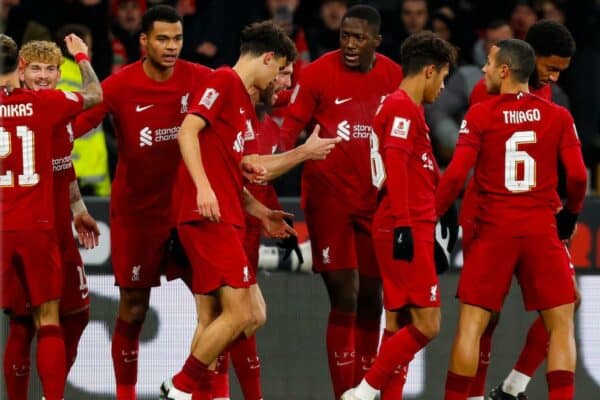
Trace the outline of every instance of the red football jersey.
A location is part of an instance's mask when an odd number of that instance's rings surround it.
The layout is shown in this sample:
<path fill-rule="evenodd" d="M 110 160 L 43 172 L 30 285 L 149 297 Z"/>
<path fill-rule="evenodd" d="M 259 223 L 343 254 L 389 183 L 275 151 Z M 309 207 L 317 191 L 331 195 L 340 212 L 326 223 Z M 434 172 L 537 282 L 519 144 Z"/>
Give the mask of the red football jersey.
<path fill-rule="evenodd" d="M 486 91 L 485 80 L 482 78 L 473 88 L 469 100 L 471 105 L 475 104 L 488 99 L 492 98 L 498 94 L 491 94 Z M 552 88 L 550 84 L 545 84 L 538 88 L 530 87 L 529 88 L 530 93 L 537 95 L 537 96 L 550 101 L 552 100 Z"/>
<path fill-rule="evenodd" d="M 439 169 L 434 157 L 429 132 L 429 128 L 425 121 L 423 107 L 414 103 L 404 90 L 399 89 L 386 98 L 381 108 L 373 120 L 373 129 L 371 162 L 373 173 L 373 181 L 380 189 L 380 200 L 374 222 L 374 227 L 391 229 L 397 226 L 411 224 L 415 222 L 427 222 L 435 223 L 437 219 L 435 208 L 435 191 L 439 177 Z M 392 148 L 400 149 L 408 155 L 406 166 L 406 187 L 400 181 L 401 187 L 396 186 L 399 182 L 392 182 L 388 179 L 384 165 L 389 165 L 386 158 L 389 154 L 385 151 Z M 394 194 L 398 194 L 403 202 L 402 207 L 394 206 L 391 198 Z M 409 189 L 402 191 L 402 186 Z"/>
<path fill-rule="evenodd" d="M 55 222 L 56 228 L 59 233 L 66 232 L 71 230 L 70 187 L 70 183 L 76 179 L 76 175 L 72 163 L 71 155 L 74 137 L 72 125 L 70 122 L 68 124 L 59 126 L 53 142 L 52 158 L 54 189 L 54 204 Z"/>
<path fill-rule="evenodd" d="M 0 136 L 0 202 L 2 211 L 1 222 L 3 231 L 14 230 L 54 229 L 52 150 L 53 142 L 60 127 L 75 115 L 82 111 L 83 101 L 79 93 L 73 93 L 56 90 L 31 91 L 16 89 L 11 94 L 1 93 L 0 98 L 0 115 L 1 119 Z"/>
<path fill-rule="evenodd" d="M 324 55 L 303 69 L 298 83 L 294 89 L 288 111 L 282 127 L 282 141 L 285 150 L 293 146 L 299 133 L 308 125 L 321 124 L 320 136 L 326 138 L 334 138 L 339 136 L 343 139 L 329 155 L 326 160 L 308 161 L 304 164 L 303 177 L 303 197 L 306 189 L 327 193 L 343 199 L 342 205 L 348 208 L 352 213 L 365 214 L 372 214 L 376 206 L 376 190 L 373 185 L 369 168 L 371 126 L 375 112 L 383 97 L 396 90 L 402 78 L 401 68 L 387 57 L 377 54 L 373 68 L 367 74 L 349 69 L 344 65 L 341 52 L 337 50 Z"/>
<path fill-rule="evenodd" d="M 535 95 L 524 93 L 498 95 L 489 100 L 474 105 L 467 113 L 461 127 L 457 146 L 474 146 L 478 152 L 473 180 L 479 191 L 477 220 L 482 226 L 496 228 L 501 232 L 524 234 L 536 233 L 554 223 L 554 216 L 559 199 L 556 189 L 558 179 L 557 170 L 560 150 L 569 146 L 580 146 L 572 117 L 567 110 Z"/>
<path fill-rule="evenodd" d="M 270 115 L 266 114 L 265 115 L 262 121 L 257 119 L 253 122 L 254 126 L 253 132 L 245 136 L 244 154 L 248 155 L 252 154 L 269 155 L 276 153 L 280 142 L 280 134 L 281 128 L 273 119 Z"/>
<path fill-rule="evenodd" d="M 143 68 L 143 61 L 136 62 L 125 67 L 103 81 L 104 99 L 103 104 L 77 118 L 74 128 L 76 136 L 98 125 L 107 113 L 112 113 L 118 144 L 118 160 L 111 198 L 111 217 L 124 217 L 135 218 L 146 223 L 169 223 L 172 213 L 170 209 L 174 182 L 181 158 L 176 138 L 180 126 L 197 89 L 212 70 L 201 65 L 178 60 L 174 68 L 174 73 L 167 81 L 158 82 L 148 77 Z"/>
<path fill-rule="evenodd" d="M 244 154 L 245 138 L 254 136 L 253 121 L 256 117 L 250 97 L 239 75 L 229 67 L 221 67 L 209 75 L 190 108 L 189 113 L 200 116 L 207 122 L 207 126 L 199 133 L 199 140 L 203 165 L 209 181 L 218 201 L 221 214 L 221 221 L 244 228 L 245 215 L 242 206 L 242 196 L 244 180 L 240 167 L 240 163 Z M 181 203 L 178 220 L 180 223 L 204 219 L 198 212 L 196 200 L 196 188 L 184 164 L 182 162 L 177 184 Z"/>

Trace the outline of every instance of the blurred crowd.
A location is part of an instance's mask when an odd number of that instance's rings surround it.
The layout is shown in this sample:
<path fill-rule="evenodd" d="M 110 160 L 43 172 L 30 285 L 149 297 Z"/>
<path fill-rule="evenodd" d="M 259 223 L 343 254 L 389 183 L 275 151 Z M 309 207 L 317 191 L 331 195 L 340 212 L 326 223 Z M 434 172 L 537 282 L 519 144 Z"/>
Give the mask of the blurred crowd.
<path fill-rule="evenodd" d="M 141 27 L 141 17 L 146 9 L 158 4 L 171 4 L 184 16 L 184 44 L 182 58 L 214 67 L 224 64 L 232 64 L 238 56 L 238 35 L 241 27 L 253 21 L 272 19 L 285 28 L 296 44 L 299 56 L 294 69 L 300 73 L 303 66 L 325 53 L 338 47 L 338 32 L 342 17 L 349 6 L 359 3 L 369 4 L 381 11 L 383 41 L 379 51 L 399 62 L 399 46 L 408 35 L 427 29 L 432 30 L 458 47 L 460 59 L 447 81 L 445 90 L 436 104 L 427 107 L 426 114 L 439 163 L 445 166 L 451 157 L 458 132 L 458 124 L 467 109 L 470 91 L 482 76 L 481 67 L 485 63 L 487 51 L 494 41 L 512 37 L 523 38 L 529 27 L 538 19 L 547 18 L 565 24 L 572 32 L 577 44 L 577 51 L 568 70 L 561 74 L 553 89 L 553 99 L 571 110 L 575 118 L 587 165 L 592 176 L 592 185 L 598 190 L 600 166 L 600 0 L 369 0 L 361 1 L 339 0 L 46 0 L 2 0 L 0 12 L 0 30 L 14 38 L 19 44 L 36 39 L 56 40 L 59 44 L 67 33 L 74 32 L 82 36 L 92 47 L 94 68 L 101 79 L 125 65 L 142 57 L 138 39 Z M 98 131 L 104 136 L 107 149 L 102 157 L 108 160 L 107 176 L 115 170 L 115 141 L 108 121 Z M 88 186 L 88 194 L 108 195 L 107 180 L 94 175 Z M 283 186 L 287 195 L 296 195 L 300 186 L 288 180 Z"/>

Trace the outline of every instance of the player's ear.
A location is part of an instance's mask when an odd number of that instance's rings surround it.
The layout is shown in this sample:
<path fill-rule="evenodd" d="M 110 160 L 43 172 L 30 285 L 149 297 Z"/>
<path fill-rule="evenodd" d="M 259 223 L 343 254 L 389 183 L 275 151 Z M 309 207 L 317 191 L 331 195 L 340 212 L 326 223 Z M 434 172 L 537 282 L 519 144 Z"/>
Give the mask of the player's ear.
<path fill-rule="evenodd" d="M 147 42 L 148 38 L 146 34 L 147 33 L 142 32 L 140 35 L 139 41 L 141 46 L 145 48 L 147 46 Z"/>
<path fill-rule="evenodd" d="M 381 45 L 382 41 L 382 35 L 379 34 L 374 37 L 374 47 L 377 48 Z"/>
<path fill-rule="evenodd" d="M 428 79 L 430 79 L 433 75 L 436 69 L 435 65 L 431 64 L 424 67 L 425 71 L 425 77 Z"/>
<path fill-rule="evenodd" d="M 270 52 L 265 52 L 263 55 L 263 62 L 265 65 L 269 65 L 275 57 L 275 53 L 272 51 L 268 51 Z"/>

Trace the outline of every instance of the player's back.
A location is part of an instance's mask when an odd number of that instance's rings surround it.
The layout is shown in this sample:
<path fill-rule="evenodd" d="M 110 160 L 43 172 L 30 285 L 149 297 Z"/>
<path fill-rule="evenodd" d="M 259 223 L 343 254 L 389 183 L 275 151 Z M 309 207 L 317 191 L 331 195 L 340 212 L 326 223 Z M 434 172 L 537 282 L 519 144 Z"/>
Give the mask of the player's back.
<path fill-rule="evenodd" d="M 473 128 L 479 132 L 480 148 L 478 159 L 475 168 L 474 178 L 482 195 L 478 220 L 483 226 L 508 227 L 511 234 L 526 234 L 540 231 L 554 224 L 557 200 L 557 168 L 560 150 L 563 146 L 579 145 L 575 135 L 570 136 L 566 133 L 573 129 L 572 119 L 566 110 L 532 94 L 518 93 L 520 94 L 504 94 L 475 106 L 466 125 L 461 128 L 461 135 L 470 135 Z"/>
<path fill-rule="evenodd" d="M 1 120 L 0 133 L 0 201 L 2 212 L 1 230 L 29 230 L 52 229 L 54 225 L 53 202 L 52 142 L 55 129 L 82 109 L 82 102 L 78 94 L 54 90 L 34 91 L 16 89 L 10 94 L 4 93 L 0 94 L 0 116 Z"/>

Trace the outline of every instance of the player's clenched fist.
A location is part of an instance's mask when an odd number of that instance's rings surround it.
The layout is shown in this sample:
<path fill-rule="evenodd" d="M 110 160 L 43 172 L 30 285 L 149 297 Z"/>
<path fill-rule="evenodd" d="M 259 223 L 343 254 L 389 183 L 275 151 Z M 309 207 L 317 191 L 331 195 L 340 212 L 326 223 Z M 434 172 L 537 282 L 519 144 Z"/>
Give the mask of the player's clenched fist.
<path fill-rule="evenodd" d="M 67 49 L 72 56 L 74 56 L 79 53 L 82 53 L 89 56 L 89 51 L 87 46 L 85 42 L 75 34 L 70 34 L 65 37 L 65 42 Z"/>
<path fill-rule="evenodd" d="M 410 262 L 412 261 L 414 254 L 412 231 L 410 227 L 403 226 L 394 228 L 394 233 L 393 256 L 394 260 L 400 260 Z"/>
<path fill-rule="evenodd" d="M 221 217 L 218 201 L 216 196 L 209 184 L 208 186 L 204 187 L 198 189 L 197 194 L 197 201 L 198 211 L 201 215 L 207 219 L 212 222 L 219 222 Z"/>
<path fill-rule="evenodd" d="M 317 160 L 321 160 L 325 159 L 330 152 L 335 148 L 335 145 L 341 141 L 341 137 L 331 138 L 323 138 L 319 137 L 320 125 L 317 124 L 313 130 L 313 131 L 305 143 L 305 149 L 309 155 L 307 159 Z"/>

